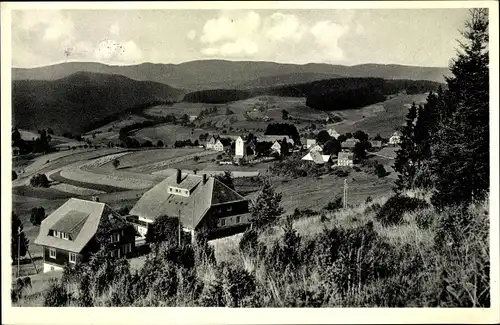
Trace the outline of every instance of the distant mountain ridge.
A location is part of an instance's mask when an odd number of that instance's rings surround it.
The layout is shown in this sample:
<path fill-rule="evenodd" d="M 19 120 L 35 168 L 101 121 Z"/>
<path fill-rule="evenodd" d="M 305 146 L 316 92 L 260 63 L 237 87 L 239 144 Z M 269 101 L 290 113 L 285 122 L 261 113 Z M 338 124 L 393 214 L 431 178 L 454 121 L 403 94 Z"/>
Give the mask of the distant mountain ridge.
<path fill-rule="evenodd" d="M 115 114 L 125 113 L 137 106 L 180 100 L 185 92 L 161 83 L 146 81 L 138 81 L 119 75 L 84 72 L 78 72 L 56 80 L 14 80 L 12 86 L 13 125 L 19 128 L 31 130 L 36 130 L 44 128 L 51 128 L 57 132 L 70 132 L 74 134 L 80 133 L 90 126 L 104 117 Z"/>
<path fill-rule="evenodd" d="M 276 84 L 302 83 L 338 77 L 372 77 L 388 79 L 426 80 L 444 83 L 444 76 L 450 76 L 449 68 L 408 66 L 402 65 L 364 64 L 349 66 L 313 63 L 301 65 L 270 62 L 251 61 L 199 60 L 176 64 L 164 64 L 144 63 L 136 65 L 120 66 L 91 62 L 70 62 L 41 67 L 27 69 L 23 68 L 12 68 L 12 80 L 54 80 L 68 76 L 80 71 L 87 72 L 122 75 L 134 80 L 159 82 L 180 89 L 194 90 L 255 87 Z"/>

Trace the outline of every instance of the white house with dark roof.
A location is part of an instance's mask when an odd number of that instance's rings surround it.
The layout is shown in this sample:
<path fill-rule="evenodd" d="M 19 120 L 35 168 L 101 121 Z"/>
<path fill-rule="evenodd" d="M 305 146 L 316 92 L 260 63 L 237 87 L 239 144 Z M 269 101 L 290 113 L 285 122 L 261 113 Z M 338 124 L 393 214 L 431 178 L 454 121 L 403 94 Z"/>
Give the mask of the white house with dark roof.
<path fill-rule="evenodd" d="M 212 176 L 205 175 L 183 174 L 181 170 L 177 170 L 177 172 L 152 188 L 143 195 L 129 213 L 147 224 L 141 231 L 147 231 L 148 226 L 161 216 L 179 217 L 184 231 L 193 233 L 203 228 L 208 229 L 210 238 L 216 238 L 244 231 L 250 225 L 249 200 L 245 198 Z"/>
<path fill-rule="evenodd" d="M 331 160 L 331 156 L 329 155 L 325 155 L 323 154 L 319 151 L 311 151 L 300 160 L 311 161 L 317 164 L 324 164 Z"/>
<path fill-rule="evenodd" d="M 96 252 L 105 247 L 111 257 L 117 257 L 126 256 L 135 249 L 135 229 L 121 216 L 104 203 L 71 198 L 41 222 L 39 233 L 34 242 L 35 244 L 43 247 L 43 258 L 44 272 L 55 270 L 62 270 L 65 264 L 72 265 L 83 261 L 87 261 L 91 253 Z"/>
<path fill-rule="evenodd" d="M 354 165 L 354 153 L 347 151 L 343 151 L 345 152 L 339 152 L 338 156 L 338 160 L 337 165 L 340 166 L 348 166 L 350 167 Z"/>
<path fill-rule="evenodd" d="M 329 128 L 327 131 L 330 136 L 336 139 L 341 135 L 333 128 Z"/>
<path fill-rule="evenodd" d="M 392 136 L 391 136 L 389 140 L 389 144 L 394 145 L 400 144 L 401 142 L 401 140 L 402 132 L 398 131 L 395 131 Z"/>

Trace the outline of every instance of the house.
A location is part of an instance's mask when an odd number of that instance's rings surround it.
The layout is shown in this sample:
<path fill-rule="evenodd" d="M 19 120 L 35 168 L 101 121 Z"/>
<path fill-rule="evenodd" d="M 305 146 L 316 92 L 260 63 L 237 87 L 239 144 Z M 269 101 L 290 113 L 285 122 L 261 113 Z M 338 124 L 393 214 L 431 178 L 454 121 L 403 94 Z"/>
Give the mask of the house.
<path fill-rule="evenodd" d="M 189 232 L 193 235 L 199 230 L 204 229 L 208 231 L 209 239 L 224 237 L 246 230 L 250 226 L 249 200 L 245 198 L 215 178 L 205 174 L 201 175 L 185 174 L 180 169 L 175 174 L 167 178 L 145 193 L 131 210 L 130 215 L 137 216 L 138 220 L 145 222 L 148 226 L 159 217 L 165 215 L 179 218 L 184 231 Z M 145 227 L 139 231 L 145 233 L 149 227 Z M 144 227 L 138 224 L 138 228 Z"/>
<path fill-rule="evenodd" d="M 399 131 L 395 131 L 392 136 L 391 136 L 389 140 L 389 144 L 393 145 L 397 145 L 401 143 L 401 139 L 402 133 Z"/>
<path fill-rule="evenodd" d="M 43 247 L 43 258 L 44 272 L 55 270 L 62 270 L 65 264 L 73 264 L 88 261 L 90 254 L 96 252 L 102 248 L 107 248 L 109 256 L 118 258 L 127 255 L 135 249 L 135 243 L 136 231 L 124 218 L 104 203 L 93 201 L 71 198 L 42 221 L 39 233 L 34 243 Z"/>
<path fill-rule="evenodd" d="M 274 153 L 275 152 L 279 154 L 280 155 L 281 155 L 281 151 L 282 147 L 280 142 L 279 141 L 275 141 L 271 147 L 271 153 Z"/>
<path fill-rule="evenodd" d="M 336 139 L 341 135 L 335 130 L 336 129 L 331 128 L 330 127 L 327 131 L 330 136 Z"/>
<path fill-rule="evenodd" d="M 220 140 L 217 140 L 213 147 L 213 150 L 222 152 L 223 150 L 224 152 L 224 146 Z"/>
<path fill-rule="evenodd" d="M 306 142 L 306 149 L 308 149 L 316 145 L 316 140 L 314 139 L 307 139 Z"/>
<path fill-rule="evenodd" d="M 257 139 L 258 142 L 270 142 L 274 143 L 276 141 L 281 141 L 284 139 L 286 139 L 287 143 L 293 146 L 295 145 L 294 140 L 289 137 L 290 136 L 282 135 L 262 135 L 264 136 L 259 136 Z"/>
<path fill-rule="evenodd" d="M 206 144 L 206 149 L 214 149 L 214 147 L 216 143 L 219 139 L 219 136 L 213 135 L 209 138 L 209 139 Z"/>
<path fill-rule="evenodd" d="M 354 149 L 356 144 L 360 142 L 358 139 L 352 138 L 350 138 L 341 143 L 342 150 L 343 149 Z"/>
<path fill-rule="evenodd" d="M 342 151 L 344 152 L 339 152 L 338 157 L 338 161 L 337 165 L 340 166 L 353 166 L 354 162 L 354 153 L 347 151 Z"/>
<path fill-rule="evenodd" d="M 191 122 L 195 121 L 198 117 L 197 115 L 189 115 L 189 121 Z"/>
<path fill-rule="evenodd" d="M 323 147 L 320 145 L 315 145 L 311 147 L 309 151 L 310 152 L 321 152 L 323 151 Z"/>
<path fill-rule="evenodd" d="M 317 151 L 313 151 L 311 152 L 310 152 L 301 159 L 302 160 L 308 161 L 312 161 L 317 164 L 324 164 L 328 162 L 331 158 L 331 156 L 329 155 L 323 155 L 321 152 Z"/>
<path fill-rule="evenodd" d="M 371 140 L 370 143 L 372 148 L 374 149 L 378 149 L 382 148 L 382 141 L 378 140 Z"/>

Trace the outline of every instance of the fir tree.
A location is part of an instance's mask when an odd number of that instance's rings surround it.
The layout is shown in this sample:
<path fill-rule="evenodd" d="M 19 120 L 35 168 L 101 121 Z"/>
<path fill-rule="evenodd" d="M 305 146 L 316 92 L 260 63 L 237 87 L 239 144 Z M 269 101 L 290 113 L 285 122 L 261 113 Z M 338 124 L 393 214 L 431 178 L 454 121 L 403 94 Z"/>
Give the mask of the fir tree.
<path fill-rule="evenodd" d="M 251 215 L 251 219 L 252 223 L 255 228 L 260 230 L 271 223 L 275 221 L 284 211 L 280 204 L 282 196 L 281 193 L 276 193 L 272 185 L 269 180 L 265 180 L 263 187 L 258 197 L 252 204 L 250 208 Z"/>
<path fill-rule="evenodd" d="M 441 122 L 432 147 L 433 158 L 432 166 L 436 181 L 432 202 L 438 207 L 443 207 L 449 205 L 461 205 L 465 206 L 472 201 L 484 199 L 489 189 L 489 89 L 488 14 L 487 9 L 472 9 L 470 20 L 465 23 L 465 30 L 462 34 L 467 41 L 460 44 L 461 51 L 459 50 L 456 58 L 450 68 L 453 76 L 447 79 L 448 88 L 442 99 L 444 108 L 440 113 Z"/>
<path fill-rule="evenodd" d="M 405 189 L 410 188 L 414 175 L 415 170 L 413 166 L 415 153 L 414 148 L 414 131 L 415 127 L 414 123 L 417 116 L 417 108 L 414 102 L 407 113 L 405 126 L 401 130 L 402 134 L 400 148 L 396 153 L 397 154 L 394 165 L 395 172 L 398 172 L 398 177 L 394 191 L 399 194 Z"/>

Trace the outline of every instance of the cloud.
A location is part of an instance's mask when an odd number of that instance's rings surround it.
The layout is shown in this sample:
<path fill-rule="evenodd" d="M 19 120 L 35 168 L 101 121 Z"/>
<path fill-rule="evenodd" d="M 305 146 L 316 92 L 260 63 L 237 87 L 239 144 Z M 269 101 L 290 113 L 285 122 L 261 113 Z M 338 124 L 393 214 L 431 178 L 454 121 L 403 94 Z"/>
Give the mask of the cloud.
<path fill-rule="evenodd" d="M 196 30 L 190 30 L 187 34 L 187 38 L 191 40 L 194 40 L 196 37 Z"/>
<path fill-rule="evenodd" d="M 341 25 L 334 22 L 328 21 L 320 21 L 315 24 L 310 30 L 316 41 L 322 48 L 326 59 L 331 59 L 338 60 L 344 58 L 344 51 L 340 48 L 339 44 L 339 39 L 347 33 L 350 28 L 346 25 Z"/>
<path fill-rule="evenodd" d="M 288 39 L 297 41 L 301 39 L 303 34 L 306 29 L 300 22 L 299 18 L 296 15 L 290 14 L 275 13 L 270 16 L 269 21 L 270 25 L 267 30 L 266 35 L 270 40 L 279 41 L 288 40 Z"/>
<path fill-rule="evenodd" d="M 245 39 L 239 39 L 232 42 L 227 42 L 223 43 L 220 47 L 216 48 L 217 47 L 210 47 L 201 49 L 202 54 L 209 56 L 220 55 L 225 57 L 230 56 L 248 56 L 257 53 L 259 48 L 257 44 L 252 41 Z"/>
<path fill-rule="evenodd" d="M 73 40 L 75 28 L 73 20 L 61 11 L 55 10 L 42 10 L 40 11 L 22 11 L 20 23 L 20 28 L 28 32 L 42 32 L 42 39 L 46 41 L 58 41 L 67 43 Z"/>
<path fill-rule="evenodd" d="M 220 41 L 235 40 L 239 38 L 252 35 L 259 29 L 261 21 L 260 15 L 251 10 L 250 12 L 241 17 L 237 17 L 238 15 L 234 13 L 234 17 L 221 16 L 217 18 L 208 20 L 203 27 L 203 32 L 201 38 L 202 43 L 214 44 Z"/>
<path fill-rule="evenodd" d="M 110 29 L 110 33 L 116 36 L 119 34 L 120 28 L 119 24 L 120 23 L 116 22 L 112 25 L 111 25 Z"/>

